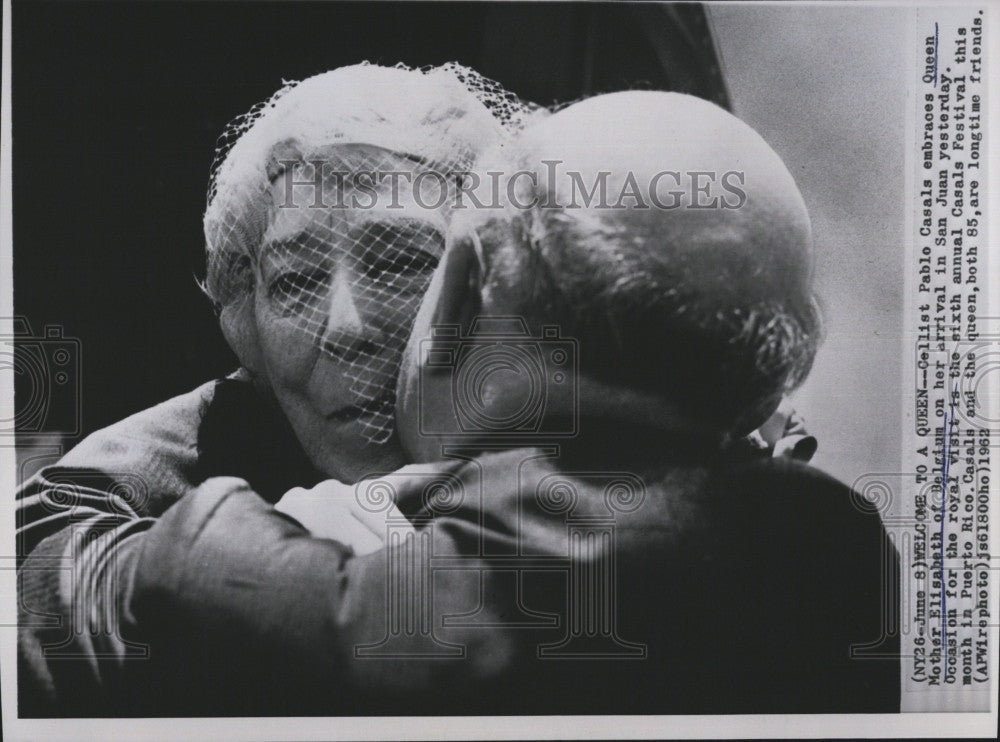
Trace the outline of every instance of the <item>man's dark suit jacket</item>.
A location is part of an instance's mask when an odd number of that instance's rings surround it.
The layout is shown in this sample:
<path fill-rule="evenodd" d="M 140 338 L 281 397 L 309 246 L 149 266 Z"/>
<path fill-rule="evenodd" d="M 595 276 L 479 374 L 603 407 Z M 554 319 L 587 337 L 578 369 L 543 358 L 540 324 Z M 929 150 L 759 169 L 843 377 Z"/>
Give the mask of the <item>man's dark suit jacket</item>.
<path fill-rule="evenodd" d="M 452 457 L 426 485 L 398 487 L 398 506 L 417 526 L 418 535 L 362 557 L 335 541 L 316 539 L 270 506 L 286 488 L 316 481 L 282 427 L 242 380 L 229 379 L 152 409 L 92 437 L 60 465 L 43 471 L 20 492 L 23 547 L 20 657 L 21 715 L 102 716 L 236 715 L 519 714 L 890 712 L 899 711 L 899 642 L 895 590 L 898 562 L 880 521 L 844 486 L 807 465 L 680 442 L 656 441 L 607 427 L 584 448 L 524 448 Z M 130 502 L 114 484 L 137 473 L 143 494 Z"/>

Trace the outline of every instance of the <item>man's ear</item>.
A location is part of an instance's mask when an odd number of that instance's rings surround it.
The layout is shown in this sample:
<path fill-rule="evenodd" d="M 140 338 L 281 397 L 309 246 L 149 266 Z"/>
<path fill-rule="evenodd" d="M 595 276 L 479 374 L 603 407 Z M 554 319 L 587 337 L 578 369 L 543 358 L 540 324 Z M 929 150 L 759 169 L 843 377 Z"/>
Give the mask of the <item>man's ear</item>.
<path fill-rule="evenodd" d="M 412 461 L 429 461 L 441 458 L 441 445 L 447 438 L 426 433 L 422 424 L 428 420 L 429 430 L 448 431 L 460 429 L 451 405 L 442 403 L 450 396 L 454 367 L 426 364 L 437 349 L 449 355 L 454 351 L 455 341 L 469 333 L 473 320 L 481 313 L 482 269 L 475 236 L 471 233 L 453 237 L 435 273 L 416 318 L 410 338 L 403 355 L 397 386 L 396 412 L 397 430 L 404 449 Z M 458 332 L 434 332 L 435 326 L 458 326 Z"/>
<path fill-rule="evenodd" d="M 482 312 L 482 290 L 483 272 L 482 257 L 478 243 L 478 239 L 473 231 L 459 236 L 445 252 L 434 293 L 435 301 L 430 321 L 430 325 L 459 325 L 463 334 L 468 332 L 473 321 Z"/>

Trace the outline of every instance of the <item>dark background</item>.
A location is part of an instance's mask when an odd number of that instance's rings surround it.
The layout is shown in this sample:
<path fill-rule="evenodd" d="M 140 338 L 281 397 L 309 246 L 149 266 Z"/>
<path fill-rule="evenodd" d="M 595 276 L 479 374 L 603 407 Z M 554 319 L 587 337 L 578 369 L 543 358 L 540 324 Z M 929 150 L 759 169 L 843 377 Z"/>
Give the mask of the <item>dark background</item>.
<path fill-rule="evenodd" d="M 457 59 L 527 98 L 543 104 L 572 100 L 586 94 L 635 87 L 682 90 L 728 103 L 701 7 L 615 4 L 156 2 L 47 2 L 15 0 L 12 10 L 14 307 L 38 336 L 45 325 L 61 325 L 65 336 L 79 339 L 83 434 L 233 370 L 236 361 L 221 337 L 213 311 L 195 283 L 203 272 L 201 218 L 216 139 L 229 121 L 275 91 L 285 79 L 298 79 L 360 60 L 425 66 Z M 17 376 L 17 406 L 25 401 L 25 378 Z"/>

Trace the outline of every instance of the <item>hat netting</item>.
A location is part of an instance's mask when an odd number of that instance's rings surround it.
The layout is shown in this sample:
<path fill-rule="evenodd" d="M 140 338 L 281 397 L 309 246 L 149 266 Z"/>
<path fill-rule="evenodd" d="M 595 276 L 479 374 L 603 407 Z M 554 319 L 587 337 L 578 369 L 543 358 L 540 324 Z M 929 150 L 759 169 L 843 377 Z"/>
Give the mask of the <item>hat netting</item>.
<path fill-rule="evenodd" d="M 205 290 L 219 308 L 251 310 L 252 297 L 294 328 L 301 342 L 313 342 L 332 356 L 350 383 L 352 403 L 366 411 L 359 419 L 367 441 L 381 444 L 393 434 L 396 382 L 402 350 L 442 249 L 450 214 L 460 199 L 458 184 L 482 148 L 499 145 L 521 128 L 535 108 L 471 69 L 452 63 L 437 68 L 415 69 L 364 64 L 341 68 L 297 82 L 288 82 L 272 96 L 229 124 L 219 139 L 208 188 L 205 226 L 207 267 Z M 400 198 L 389 194 L 393 171 Z"/>

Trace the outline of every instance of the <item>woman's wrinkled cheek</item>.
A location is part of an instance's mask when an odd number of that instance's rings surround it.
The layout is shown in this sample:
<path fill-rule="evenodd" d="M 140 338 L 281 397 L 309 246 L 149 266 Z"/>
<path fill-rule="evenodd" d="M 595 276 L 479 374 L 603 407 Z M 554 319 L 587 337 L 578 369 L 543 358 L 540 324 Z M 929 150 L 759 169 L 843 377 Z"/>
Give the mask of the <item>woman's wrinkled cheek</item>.
<path fill-rule="evenodd" d="M 294 393 L 301 394 L 307 388 L 309 379 L 318 357 L 319 350 L 315 341 L 310 333 L 296 326 L 294 319 L 275 315 L 270 309 L 266 301 L 258 298 L 256 305 L 257 330 L 267 375 L 276 393 Z"/>
<path fill-rule="evenodd" d="M 260 377 L 264 375 L 265 369 L 254 310 L 254 296 L 250 293 L 223 307 L 219 316 L 221 329 L 226 340 L 237 356 L 241 365 L 250 372 L 253 377 Z"/>

